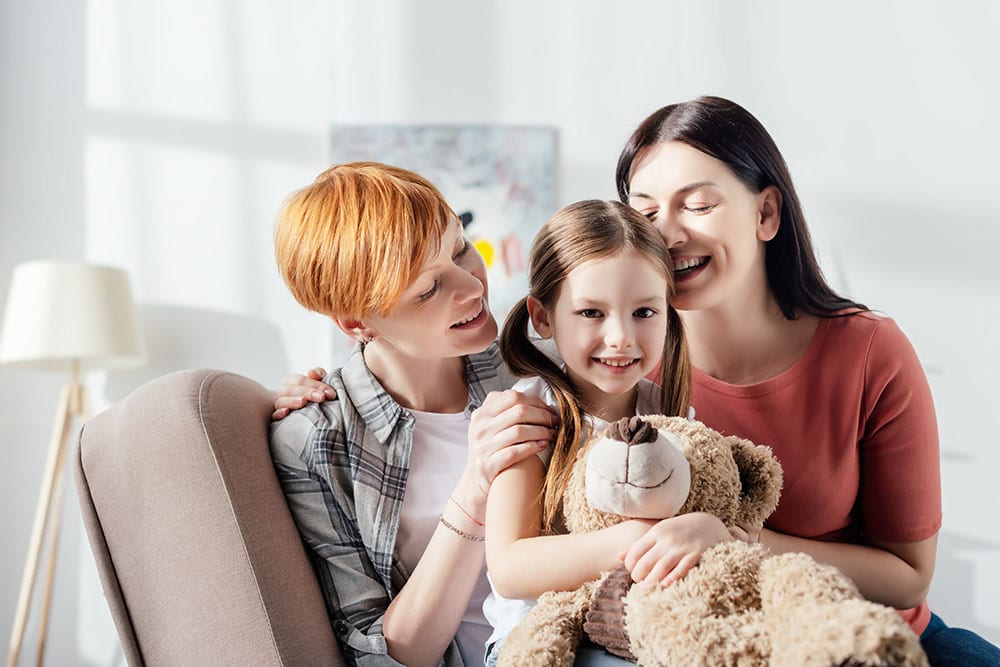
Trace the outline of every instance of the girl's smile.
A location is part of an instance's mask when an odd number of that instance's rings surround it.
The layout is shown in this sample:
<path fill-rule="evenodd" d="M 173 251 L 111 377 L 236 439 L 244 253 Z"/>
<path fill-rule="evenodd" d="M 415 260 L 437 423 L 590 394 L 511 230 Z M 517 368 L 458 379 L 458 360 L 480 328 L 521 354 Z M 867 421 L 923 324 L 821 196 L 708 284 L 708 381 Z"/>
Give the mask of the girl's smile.
<path fill-rule="evenodd" d="M 662 356 L 664 339 L 667 334 L 667 300 L 668 284 L 662 268 L 653 264 L 647 257 L 634 251 L 588 261 L 570 271 L 561 286 L 554 306 L 548 311 L 536 304 L 533 322 L 538 333 L 544 337 L 553 337 L 573 385 L 591 413 L 609 419 L 634 413 L 634 398 L 638 382 L 658 365 Z"/>
<path fill-rule="evenodd" d="M 605 367 L 610 372 L 628 373 L 631 367 L 640 362 L 640 359 L 636 358 L 620 359 L 613 359 L 594 357 L 593 361 Z"/>

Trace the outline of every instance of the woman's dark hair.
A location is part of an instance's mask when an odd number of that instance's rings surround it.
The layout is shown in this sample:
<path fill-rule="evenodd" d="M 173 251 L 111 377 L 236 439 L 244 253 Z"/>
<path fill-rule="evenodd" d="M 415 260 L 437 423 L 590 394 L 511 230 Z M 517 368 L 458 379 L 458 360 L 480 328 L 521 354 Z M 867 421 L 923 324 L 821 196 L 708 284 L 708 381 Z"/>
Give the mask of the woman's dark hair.
<path fill-rule="evenodd" d="M 756 194 L 774 185 L 780 193 L 782 202 L 780 224 L 776 236 L 766 244 L 765 261 L 768 284 L 786 318 L 795 320 L 797 312 L 824 317 L 836 316 L 842 310 L 869 310 L 866 306 L 838 295 L 827 283 L 820 270 L 802 209 L 787 166 L 772 137 L 754 116 L 738 104 L 719 97 L 704 96 L 687 102 L 665 106 L 647 117 L 631 135 L 619 157 L 616 172 L 616 183 L 619 198 L 627 204 L 633 167 L 651 147 L 673 141 L 684 143 L 724 163 L 744 185 Z"/>

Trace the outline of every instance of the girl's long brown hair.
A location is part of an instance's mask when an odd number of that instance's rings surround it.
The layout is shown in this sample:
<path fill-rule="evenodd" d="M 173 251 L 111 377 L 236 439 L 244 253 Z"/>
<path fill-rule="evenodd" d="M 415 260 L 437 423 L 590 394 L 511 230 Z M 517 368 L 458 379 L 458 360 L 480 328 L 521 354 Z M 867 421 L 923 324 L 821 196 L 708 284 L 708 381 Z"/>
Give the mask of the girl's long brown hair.
<path fill-rule="evenodd" d="M 679 315 L 670 303 L 674 295 L 672 263 L 665 242 L 648 220 L 624 203 L 598 200 L 585 200 L 565 207 L 552 216 L 539 231 L 532 245 L 529 260 L 529 294 L 550 310 L 554 307 L 564 281 L 571 271 L 586 262 L 614 256 L 626 252 L 635 252 L 647 258 L 661 271 L 667 282 L 668 330 L 664 343 L 659 383 L 662 389 L 660 411 L 665 415 L 686 416 L 689 410 L 691 393 L 691 371 L 684 331 Z M 500 351 L 511 372 L 521 377 L 540 376 L 547 382 L 556 397 L 561 418 L 552 457 L 546 475 L 543 496 L 543 528 L 550 531 L 556 522 L 562 496 L 568 484 L 571 470 L 585 434 L 584 410 L 578 394 L 564 371 L 532 343 L 529 331 L 530 319 L 526 297 L 516 304 L 506 319 L 500 339 Z"/>

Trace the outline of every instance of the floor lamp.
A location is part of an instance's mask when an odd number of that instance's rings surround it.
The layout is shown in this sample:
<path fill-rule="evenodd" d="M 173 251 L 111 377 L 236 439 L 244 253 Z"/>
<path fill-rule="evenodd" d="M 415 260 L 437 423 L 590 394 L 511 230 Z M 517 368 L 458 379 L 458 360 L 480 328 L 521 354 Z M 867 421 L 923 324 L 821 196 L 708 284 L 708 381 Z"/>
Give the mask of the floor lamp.
<path fill-rule="evenodd" d="M 40 260 L 18 264 L 13 273 L 0 338 L 0 364 L 28 368 L 61 371 L 70 377 L 63 387 L 53 428 L 18 601 L 8 657 L 8 667 L 16 666 L 23 642 L 40 561 L 44 551 L 47 555 L 44 583 L 40 601 L 37 664 L 41 666 L 43 660 L 58 545 L 64 467 L 73 423 L 87 417 L 85 389 L 80 382 L 81 373 L 91 369 L 133 366 L 144 362 L 144 345 L 125 270 L 79 262 Z"/>

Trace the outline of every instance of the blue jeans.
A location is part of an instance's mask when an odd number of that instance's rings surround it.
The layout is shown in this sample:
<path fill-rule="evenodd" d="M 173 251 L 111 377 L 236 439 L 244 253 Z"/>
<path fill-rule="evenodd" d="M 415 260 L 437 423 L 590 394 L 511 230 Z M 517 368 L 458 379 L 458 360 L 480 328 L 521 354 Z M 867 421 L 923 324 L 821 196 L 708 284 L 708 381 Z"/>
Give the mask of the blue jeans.
<path fill-rule="evenodd" d="M 921 644 L 932 667 L 995 667 L 1000 666 L 1000 649 L 973 632 L 964 629 L 948 627 L 937 615 L 932 613 L 930 622 L 920 637 Z"/>

